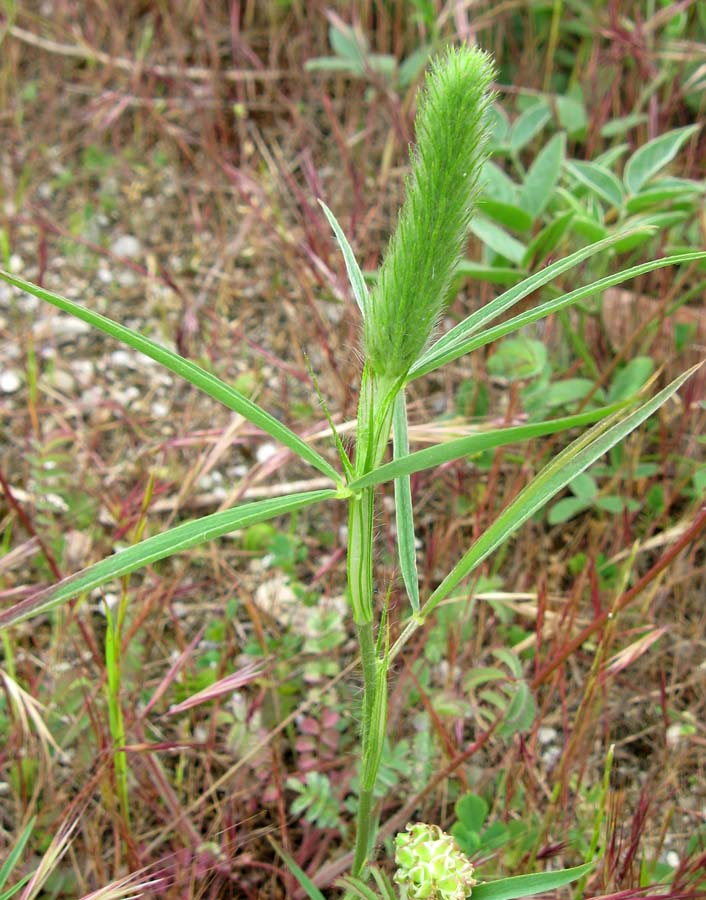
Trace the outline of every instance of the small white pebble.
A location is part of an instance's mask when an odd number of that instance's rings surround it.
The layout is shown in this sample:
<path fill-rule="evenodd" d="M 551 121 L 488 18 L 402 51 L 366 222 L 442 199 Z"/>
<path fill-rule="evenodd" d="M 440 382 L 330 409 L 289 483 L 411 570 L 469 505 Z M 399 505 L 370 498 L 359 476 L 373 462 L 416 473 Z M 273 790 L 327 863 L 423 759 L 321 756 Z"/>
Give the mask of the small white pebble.
<path fill-rule="evenodd" d="M 95 373 L 92 361 L 80 359 L 81 360 L 75 360 L 70 363 L 70 367 L 80 386 L 85 389 L 93 380 Z"/>
<path fill-rule="evenodd" d="M 20 374 L 15 370 L 6 370 L 0 374 L 0 392 L 7 394 L 14 393 L 20 388 L 22 381 Z"/>
<path fill-rule="evenodd" d="M 116 256 L 133 259 L 139 256 L 142 251 L 142 247 L 140 241 L 132 235 L 121 235 L 111 244 L 111 252 Z"/>
<path fill-rule="evenodd" d="M 169 411 L 169 407 L 167 404 L 160 401 L 155 401 L 152 405 L 151 409 L 154 416 L 158 418 L 162 418 L 166 417 Z"/>
<path fill-rule="evenodd" d="M 136 274 L 132 270 L 126 269 L 119 273 L 116 280 L 120 286 L 128 288 L 133 287 L 139 282 Z"/>
<path fill-rule="evenodd" d="M 677 852 L 672 850 L 667 853 L 665 858 L 668 865 L 673 868 L 677 869 L 680 863 L 680 858 Z"/>
<path fill-rule="evenodd" d="M 9 271 L 14 274 L 21 272 L 24 266 L 22 258 L 17 254 L 12 254 L 9 259 Z"/>
<path fill-rule="evenodd" d="M 537 730 L 537 738 L 540 744 L 546 744 L 550 743 L 556 739 L 559 733 L 553 727 L 543 726 Z"/>
<path fill-rule="evenodd" d="M 274 443 L 268 442 L 260 445 L 256 451 L 256 456 L 257 462 L 261 464 L 265 462 L 278 452 L 278 447 Z"/>
<path fill-rule="evenodd" d="M 674 723 L 667 728 L 666 737 L 667 746 L 674 747 L 679 743 L 683 736 L 682 727 L 681 723 Z"/>
<path fill-rule="evenodd" d="M 547 769 L 551 769 L 558 761 L 561 757 L 563 751 L 558 747 L 550 747 L 541 754 L 541 757 Z"/>
<path fill-rule="evenodd" d="M 111 363 L 116 366 L 123 366 L 129 368 L 135 368 L 135 359 L 133 354 L 125 350 L 116 350 L 111 353 L 110 356 Z"/>
<path fill-rule="evenodd" d="M 106 610 L 106 605 L 111 612 L 118 603 L 119 599 L 118 594 L 106 592 L 100 596 L 95 610 L 105 616 Z"/>
<path fill-rule="evenodd" d="M 97 270 L 97 277 L 100 282 L 107 285 L 112 283 L 113 279 L 113 275 L 109 269 L 101 265 Z"/>

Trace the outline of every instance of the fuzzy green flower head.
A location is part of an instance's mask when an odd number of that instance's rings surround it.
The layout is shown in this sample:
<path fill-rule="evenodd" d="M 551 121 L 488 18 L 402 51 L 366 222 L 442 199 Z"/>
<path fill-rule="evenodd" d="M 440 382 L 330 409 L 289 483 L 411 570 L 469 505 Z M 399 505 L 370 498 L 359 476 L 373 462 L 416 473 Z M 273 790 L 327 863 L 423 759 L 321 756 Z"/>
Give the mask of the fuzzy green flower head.
<path fill-rule="evenodd" d="M 490 55 L 467 46 L 450 49 L 433 61 L 420 96 L 415 124 L 416 145 L 411 154 L 412 171 L 406 185 L 406 198 L 380 270 L 380 276 L 367 305 L 364 326 L 364 347 L 374 375 L 391 382 L 404 377 L 427 345 L 446 303 L 457 264 L 463 251 L 477 191 L 479 174 L 485 157 L 487 109 L 493 97 L 490 91 L 494 70 Z"/>
<path fill-rule="evenodd" d="M 461 852 L 454 838 L 436 826 L 423 823 L 409 823 L 405 832 L 397 834 L 395 860 L 398 867 L 394 879 L 401 887 L 403 900 L 464 900 L 471 895 L 471 889 L 476 882 L 473 876 L 473 866 L 467 856 Z"/>

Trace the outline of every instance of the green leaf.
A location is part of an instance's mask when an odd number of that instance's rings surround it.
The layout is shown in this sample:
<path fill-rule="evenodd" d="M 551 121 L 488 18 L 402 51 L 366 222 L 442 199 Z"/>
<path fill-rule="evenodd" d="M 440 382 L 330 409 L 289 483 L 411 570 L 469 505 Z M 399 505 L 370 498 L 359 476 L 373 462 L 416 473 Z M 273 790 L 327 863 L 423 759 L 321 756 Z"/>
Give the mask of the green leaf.
<path fill-rule="evenodd" d="M 507 672 L 500 668 L 499 667 L 473 667 L 463 679 L 463 685 L 465 690 L 472 690 L 478 685 L 485 684 L 490 681 L 507 680 Z"/>
<path fill-rule="evenodd" d="M 476 311 L 452 329 L 429 347 L 412 367 L 410 371 L 410 377 L 417 377 L 438 367 L 434 360 L 448 347 L 467 338 L 485 324 L 500 315 L 511 306 L 550 282 L 563 273 L 575 267 L 585 260 L 606 249 L 624 235 L 620 234 L 611 236 L 592 245 L 582 249 L 528 277 Z"/>
<path fill-rule="evenodd" d="M 490 266 L 466 260 L 461 260 L 458 265 L 456 271 L 457 276 L 463 276 L 475 280 L 504 285 L 517 283 L 521 278 L 526 277 L 527 272 L 522 269 Z"/>
<path fill-rule="evenodd" d="M 324 895 L 314 884 L 311 880 L 290 855 L 285 852 L 279 845 L 270 838 L 270 842 L 275 850 L 284 861 L 287 867 L 294 876 L 310 900 L 326 900 Z"/>
<path fill-rule="evenodd" d="M 542 270 L 508 291 L 467 318 L 434 344 L 411 371 L 413 377 L 430 372 L 463 355 L 500 338 L 548 315 L 631 278 L 665 266 L 691 262 L 706 258 L 706 251 L 672 256 L 650 261 L 606 277 L 518 315 L 501 324 L 488 329 L 473 337 L 466 337 L 474 333 L 483 322 L 493 318 L 524 295 L 525 286 L 536 280 L 541 281 L 541 275 L 554 267 Z M 608 242 L 615 243 L 615 236 Z"/>
<path fill-rule="evenodd" d="M 491 144 L 498 146 L 502 145 L 506 142 L 510 129 L 510 123 L 506 112 L 499 104 L 495 103 L 489 107 L 487 117 L 487 126 L 489 131 Z M 434 17 L 437 14 L 433 13 Z"/>
<path fill-rule="evenodd" d="M 338 484 L 341 479 L 337 472 L 325 459 L 293 432 L 275 418 L 232 387 L 194 363 L 163 347 L 146 337 L 98 313 L 94 312 L 52 292 L 0 270 L 0 279 L 72 315 L 156 361 L 227 407 L 237 412 L 250 422 L 281 443 L 303 460 L 309 463 Z"/>
<path fill-rule="evenodd" d="M 522 675 L 522 668 L 520 660 L 513 651 L 505 647 L 501 647 L 493 650 L 492 653 L 496 658 L 505 664 L 515 678 L 520 678 Z"/>
<path fill-rule="evenodd" d="M 673 395 L 700 366 L 695 366 L 669 384 L 666 388 L 621 420 L 619 413 L 594 427 L 571 444 L 541 471 L 500 514 L 492 524 L 476 541 L 431 595 L 420 611 L 420 615 L 425 618 L 491 553 L 506 542 L 519 527 L 558 493 L 574 478 L 621 441 Z"/>
<path fill-rule="evenodd" d="M 479 178 L 479 184 L 482 198 L 512 205 L 516 204 L 518 187 L 498 165 L 490 161 L 486 161 L 481 170 Z"/>
<path fill-rule="evenodd" d="M 526 246 L 519 241 L 489 219 L 479 215 L 472 220 L 470 226 L 470 231 L 474 234 L 488 247 L 499 255 L 516 263 L 520 263 L 526 250 Z"/>
<path fill-rule="evenodd" d="M 645 385 L 654 370 L 654 362 L 650 357 L 640 356 L 631 360 L 620 370 L 616 374 L 612 380 L 609 392 L 609 402 L 618 402 L 628 399 L 638 393 L 641 388 Z"/>
<path fill-rule="evenodd" d="M 524 875 L 478 884 L 473 887 L 472 895 L 475 900 L 513 900 L 555 890 L 576 880 L 588 872 L 594 867 L 594 863 L 590 862 L 580 866 L 559 871 Z"/>
<path fill-rule="evenodd" d="M 551 111 L 545 101 L 541 101 L 523 112 L 512 126 L 510 138 L 510 146 L 513 152 L 517 153 L 531 141 L 534 136 L 540 132 L 551 118 Z"/>
<path fill-rule="evenodd" d="M 501 342 L 488 360 L 487 367 L 489 374 L 498 377 L 502 377 L 511 381 L 528 379 L 538 376 L 543 370 L 547 361 L 547 349 L 543 342 L 522 336 L 518 336 Z"/>
<path fill-rule="evenodd" d="M 16 883 L 6 891 L 0 894 L 0 900 L 9 900 L 17 894 L 22 887 L 30 881 L 34 873 L 29 873 Z"/>
<path fill-rule="evenodd" d="M 521 265 L 527 267 L 535 267 L 540 263 L 553 251 L 568 229 L 575 214 L 572 209 L 559 215 L 553 217 L 551 222 L 536 235 L 529 244 Z"/>
<path fill-rule="evenodd" d="M 4 887 L 13 869 L 21 857 L 23 850 L 32 833 L 36 820 L 36 816 L 32 816 L 27 824 L 17 838 L 15 843 L 5 861 L 0 868 L 0 888 Z M 19 889 L 19 885 L 12 889 L 14 894 L 15 889 Z M 10 893 L 4 896 L 11 896 Z"/>
<path fill-rule="evenodd" d="M 626 164 L 623 178 L 628 191 L 633 194 L 637 193 L 646 182 L 672 160 L 686 141 L 701 128 L 699 123 L 670 131 L 654 139 L 638 149 L 630 158 Z"/>
<path fill-rule="evenodd" d="M 354 296 L 362 316 L 365 317 L 369 308 L 369 295 L 364 278 L 351 247 L 345 235 L 332 212 L 323 201 L 319 199 L 319 203 L 333 231 L 343 255 L 349 282 L 353 291 Z"/>
<path fill-rule="evenodd" d="M 366 37 L 362 32 L 358 32 L 348 25 L 333 26 L 329 27 L 329 41 L 332 48 L 337 55 L 346 59 L 357 63 L 362 67 L 369 49 Z"/>
<path fill-rule="evenodd" d="M 382 465 L 354 480 L 348 486 L 350 490 L 357 493 L 378 484 L 392 480 L 401 476 L 436 467 L 450 461 L 486 450 L 526 440 L 535 437 L 542 437 L 595 422 L 621 408 L 623 404 L 594 410 L 562 418 L 507 428 L 489 430 L 429 447 Z"/>
<path fill-rule="evenodd" d="M 517 231 L 527 231 L 531 229 L 533 222 L 532 216 L 524 209 L 512 203 L 502 202 L 485 198 L 480 200 L 477 205 L 478 210 L 491 219 L 510 229 Z"/>
<path fill-rule="evenodd" d="M 573 228 L 577 235 L 591 242 L 603 240 L 608 233 L 608 229 L 601 223 L 587 215 L 576 215 L 572 222 Z M 651 237 L 650 233 L 646 231 L 633 232 L 629 238 L 622 238 L 623 241 L 630 239 L 645 241 Z M 620 242 L 616 240 L 616 248 Z"/>
<path fill-rule="evenodd" d="M 678 203 L 694 207 L 701 201 L 699 195 L 703 195 L 706 190 L 706 183 L 688 179 L 665 177 L 651 183 L 637 194 L 629 198 L 626 204 L 626 210 L 629 215 L 642 212 L 661 205 Z"/>
<path fill-rule="evenodd" d="M 479 833 L 482 828 L 488 815 L 489 809 L 488 805 L 482 797 L 472 793 L 466 793 L 457 800 L 454 807 L 455 814 L 457 818 L 465 827 Z"/>
<path fill-rule="evenodd" d="M 574 404 L 584 399 L 594 387 L 594 382 L 586 378 L 570 378 L 552 383 L 544 393 L 544 400 L 545 404 L 548 408 L 552 408 Z"/>
<path fill-rule="evenodd" d="M 591 508 L 591 502 L 574 497 L 566 497 L 552 505 L 548 512 L 547 520 L 549 525 L 554 526 L 567 521 L 577 515 Z"/>
<path fill-rule="evenodd" d="M 395 479 L 395 508 L 398 552 L 401 572 L 411 606 L 414 613 L 418 611 L 420 604 L 413 512 L 411 493 L 410 476 L 406 474 Z M 396 461 L 409 456 L 409 448 L 407 426 L 406 403 L 403 389 L 396 396 L 393 418 L 393 457 Z"/>
<path fill-rule="evenodd" d="M 613 207 L 620 207 L 623 201 L 623 189 L 619 178 L 608 169 L 594 163 L 577 160 L 567 160 L 564 165 L 566 170 L 578 181 L 583 184 Z"/>
<path fill-rule="evenodd" d="M 606 495 L 595 498 L 595 507 L 612 514 L 621 514 L 626 508 L 632 512 L 639 508 L 639 504 L 631 498 L 625 498 L 615 495 Z"/>
<path fill-rule="evenodd" d="M 359 898 L 359 900 L 380 900 L 379 896 L 360 879 L 349 876 L 343 876 L 335 880 L 335 886 L 347 891 L 346 896 Z"/>
<path fill-rule="evenodd" d="M 556 97 L 557 116 L 560 126 L 566 130 L 571 138 L 575 140 L 580 138 L 584 135 L 588 121 L 585 106 L 582 99 L 577 99 L 573 97 L 562 95 Z"/>
<path fill-rule="evenodd" d="M 513 693 L 498 730 L 500 736 L 507 739 L 518 733 L 527 732 L 533 724 L 536 714 L 536 703 L 532 691 L 524 680 L 513 686 Z"/>
<path fill-rule="evenodd" d="M 605 124 L 602 128 L 600 133 L 602 137 L 609 138 L 621 136 L 638 126 L 647 122 L 648 118 L 646 114 L 642 113 L 632 113 L 626 116 L 613 119 Z"/>
<path fill-rule="evenodd" d="M 325 500 L 334 499 L 339 495 L 333 490 L 317 490 L 254 502 L 189 521 L 130 546 L 0 613 L 0 630 L 53 608 L 71 598 L 100 586 L 116 578 L 126 575 L 152 563 L 234 531 Z"/>
<path fill-rule="evenodd" d="M 528 171 L 520 192 L 520 205 L 535 219 L 543 212 L 553 196 L 560 174 L 565 152 L 566 138 L 564 132 L 554 135 L 538 154 Z"/>
<path fill-rule="evenodd" d="M 585 472 L 578 475 L 569 483 L 569 487 L 575 496 L 582 500 L 589 501 L 593 500 L 598 495 L 598 487 L 593 477 Z"/>

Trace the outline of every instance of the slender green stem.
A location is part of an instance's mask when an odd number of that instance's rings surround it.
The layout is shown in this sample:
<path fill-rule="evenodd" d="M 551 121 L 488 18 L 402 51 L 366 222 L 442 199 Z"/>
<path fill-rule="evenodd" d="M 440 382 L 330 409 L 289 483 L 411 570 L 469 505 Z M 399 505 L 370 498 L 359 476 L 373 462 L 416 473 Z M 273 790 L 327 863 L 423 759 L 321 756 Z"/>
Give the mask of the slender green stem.
<path fill-rule="evenodd" d="M 361 655 L 364 684 L 363 710 L 361 732 L 361 759 L 360 788 L 357 815 L 356 842 L 352 872 L 353 876 L 361 876 L 367 857 L 370 839 L 373 792 L 374 782 L 370 787 L 365 783 L 363 770 L 369 757 L 370 742 L 377 678 L 377 657 L 372 623 L 358 625 L 358 638 Z"/>
<path fill-rule="evenodd" d="M 371 840 L 373 793 L 385 737 L 387 691 L 385 662 L 379 658 L 375 642 L 374 615 L 374 531 L 373 527 L 375 488 L 371 487 L 359 492 L 349 500 L 348 578 L 350 600 L 358 635 L 364 684 L 361 733 L 360 779 L 353 875 L 360 876 L 367 860 Z M 393 392 L 388 384 L 382 384 L 364 372 L 358 415 L 356 474 L 360 475 L 375 468 L 383 457 L 391 429 Z"/>

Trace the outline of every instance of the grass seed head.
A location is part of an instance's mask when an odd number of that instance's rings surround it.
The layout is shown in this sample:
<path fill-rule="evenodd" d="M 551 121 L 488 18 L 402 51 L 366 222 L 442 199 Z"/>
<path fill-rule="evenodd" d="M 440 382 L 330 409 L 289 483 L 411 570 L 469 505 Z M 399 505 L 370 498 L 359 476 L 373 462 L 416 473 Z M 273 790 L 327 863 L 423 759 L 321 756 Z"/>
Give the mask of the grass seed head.
<path fill-rule="evenodd" d="M 474 205 L 487 136 L 486 115 L 492 96 L 489 90 L 494 71 L 490 56 L 481 51 L 463 46 L 449 49 L 432 63 L 418 107 L 415 125 L 416 147 L 411 153 L 412 171 L 407 181 L 406 198 L 381 268 L 380 277 L 372 295 L 364 329 L 365 350 L 375 375 L 392 380 L 405 376 L 426 346 L 442 312 L 456 267 L 462 251 Z"/>

